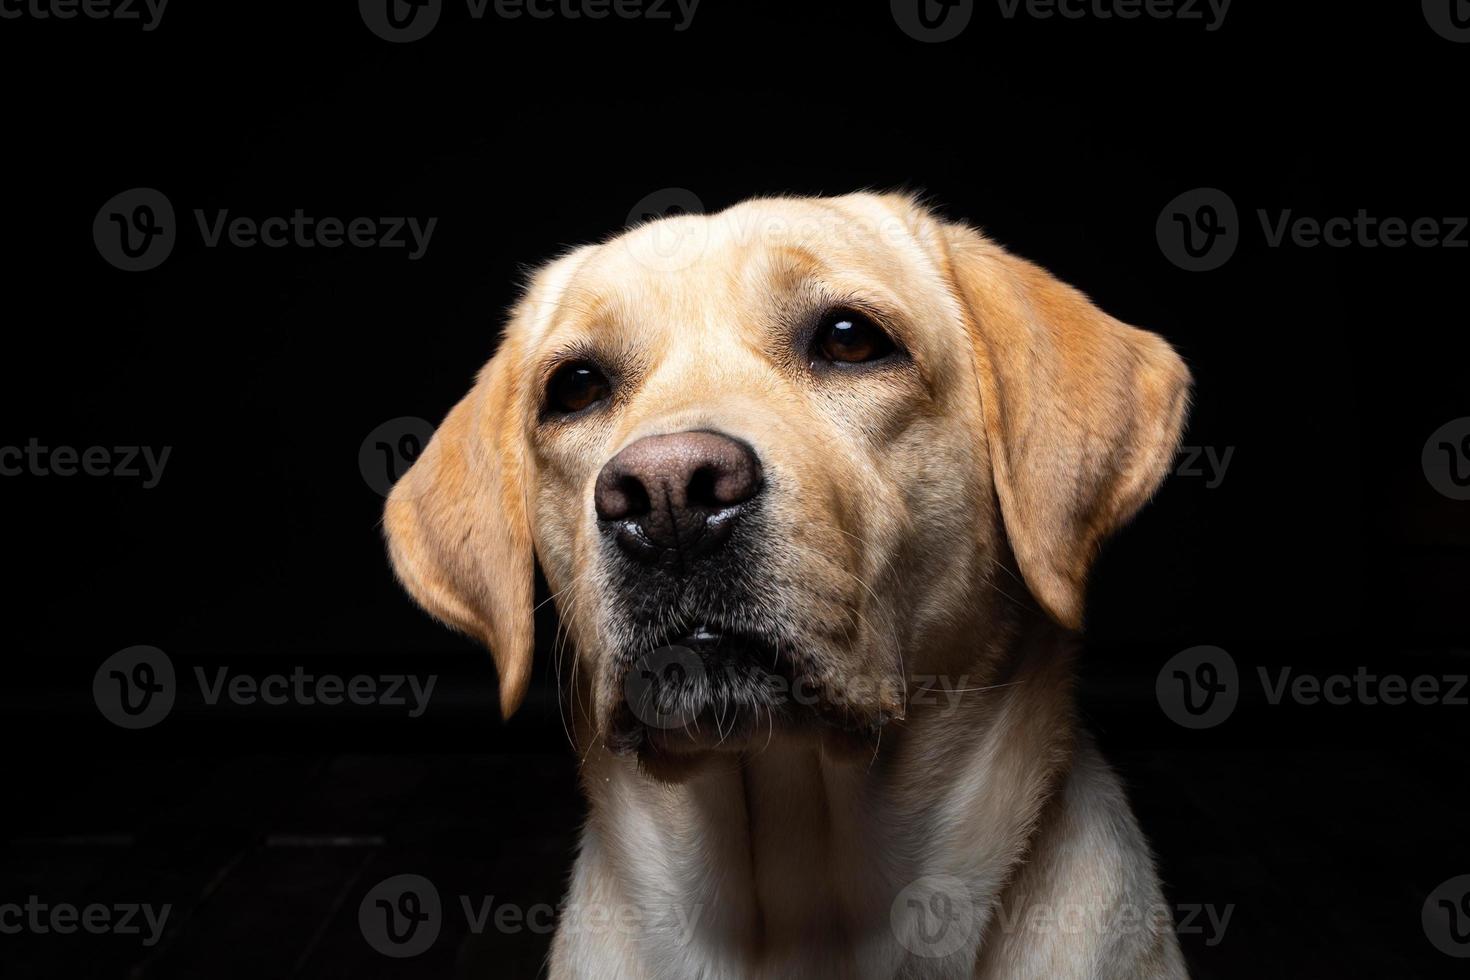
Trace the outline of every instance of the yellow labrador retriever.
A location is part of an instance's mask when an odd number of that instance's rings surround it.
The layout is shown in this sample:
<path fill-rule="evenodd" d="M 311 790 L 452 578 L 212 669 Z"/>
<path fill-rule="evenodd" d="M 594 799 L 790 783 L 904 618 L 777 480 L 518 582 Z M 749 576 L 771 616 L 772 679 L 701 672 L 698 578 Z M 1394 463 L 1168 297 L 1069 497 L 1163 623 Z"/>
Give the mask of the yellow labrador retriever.
<path fill-rule="evenodd" d="M 1179 978 L 1186 973 L 1148 849 L 1117 781 L 1074 719 L 1071 665 L 1089 566 L 1102 541 L 1148 499 L 1170 466 L 1186 411 L 1190 374 L 1168 343 L 1103 314 L 1075 289 L 907 196 L 858 194 L 834 199 L 756 199 L 718 214 L 669 217 L 559 257 L 534 275 L 495 355 L 389 498 L 385 521 L 392 561 L 404 585 L 433 616 L 484 641 L 498 665 L 502 711 L 515 711 L 531 678 L 534 562 L 540 561 L 567 633 L 557 663 L 591 810 L 549 962 L 552 978 Z"/>

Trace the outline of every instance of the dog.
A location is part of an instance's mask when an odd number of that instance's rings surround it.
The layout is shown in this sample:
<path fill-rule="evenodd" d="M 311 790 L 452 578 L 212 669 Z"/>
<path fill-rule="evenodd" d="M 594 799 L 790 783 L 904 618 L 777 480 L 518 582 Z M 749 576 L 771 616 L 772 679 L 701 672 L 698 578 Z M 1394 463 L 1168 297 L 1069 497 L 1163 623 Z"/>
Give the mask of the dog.
<path fill-rule="evenodd" d="M 433 617 L 484 642 L 496 662 L 504 716 L 522 702 L 532 674 L 534 578 L 538 561 L 566 634 L 555 652 L 564 713 L 590 809 L 548 962 L 551 978 L 1178 978 L 1187 975 L 1150 852 L 1118 781 L 1075 719 L 1071 678 L 1089 568 L 1101 544 L 1153 494 L 1171 465 L 1187 412 L 1191 374 L 1164 339 L 1106 316 L 1081 293 L 911 195 L 861 193 L 834 198 L 755 198 L 719 213 L 668 216 L 555 258 L 531 277 L 494 355 L 388 497 L 384 525 L 393 568 L 406 589 Z"/>

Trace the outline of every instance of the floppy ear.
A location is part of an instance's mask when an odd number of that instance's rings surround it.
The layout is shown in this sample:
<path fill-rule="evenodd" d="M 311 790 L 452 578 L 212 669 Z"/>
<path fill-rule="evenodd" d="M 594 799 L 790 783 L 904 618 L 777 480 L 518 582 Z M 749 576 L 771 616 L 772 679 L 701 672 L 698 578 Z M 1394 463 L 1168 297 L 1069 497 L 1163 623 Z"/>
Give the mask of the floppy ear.
<path fill-rule="evenodd" d="M 523 435 L 511 406 L 517 404 L 514 342 L 507 336 L 469 394 L 452 409 L 415 463 L 394 487 L 386 505 L 384 523 L 390 556 L 397 576 L 417 602 L 433 616 L 481 641 L 490 649 L 499 673 L 501 711 L 507 719 L 522 702 L 530 680 L 533 654 L 533 554 L 524 485 Z"/>
<path fill-rule="evenodd" d="M 1157 335 L 1128 326 L 1100 311 L 1082 294 L 1035 265 L 1010 255 L 967 226 L 945 225 L 945 236 L 956 283 L 967 311 L 991 464 L 1005 528 L 1026 584 L 1045 611 L 1063 626 L 1081 626 L 1087 574 L 1100 544 L 1147 500 L 1170 469 L 1187 411 L 1190 375 L 1179 355 Z"/>

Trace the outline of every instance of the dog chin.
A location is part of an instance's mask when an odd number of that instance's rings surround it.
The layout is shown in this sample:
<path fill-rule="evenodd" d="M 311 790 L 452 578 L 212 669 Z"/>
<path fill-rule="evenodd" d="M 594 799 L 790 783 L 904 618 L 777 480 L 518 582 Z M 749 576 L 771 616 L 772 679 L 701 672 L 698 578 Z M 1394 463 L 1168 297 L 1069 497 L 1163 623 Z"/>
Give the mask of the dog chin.
<path fill-rule="evenodd" d="M 813 743 L 832 755 L 870 758 L 882 728 L 892 716 L 876 705 L 839 704 L 802 669 L 802 657 L 788 645 L 762 637 L 726 632 L 707 625 L 641 655 L 625 655 L 620 700 L 610 714 L 606 742 L 618 754 L 635 755 L 643 772 L 663 781 L 678 781 L 721 760 L 783 744 Z"/>

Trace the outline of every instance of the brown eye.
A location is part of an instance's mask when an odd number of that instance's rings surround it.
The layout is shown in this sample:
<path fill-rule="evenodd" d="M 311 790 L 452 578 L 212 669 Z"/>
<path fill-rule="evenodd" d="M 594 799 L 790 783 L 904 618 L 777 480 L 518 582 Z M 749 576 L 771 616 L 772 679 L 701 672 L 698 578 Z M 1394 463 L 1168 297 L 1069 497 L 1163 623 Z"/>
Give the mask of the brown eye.
<path fill-rule="evenodd" d="M 879 360 L 894 352 L 895 346 L 885 331 L 863 314 L 850 310 L 838 310 L 825 315 L 814 337 L 815 352 L 822 358 L 831 362 L 855 364 Z"/>
<path fill-rule="evenodd" d="M 593 364 L 583 361 L 565 363 L 554 372 L 547 385 L 547 404 L 550 411 L 563 414 L 576 413 L 608 398 L 611 391 L 611 385 L 603 373 Z"/>

